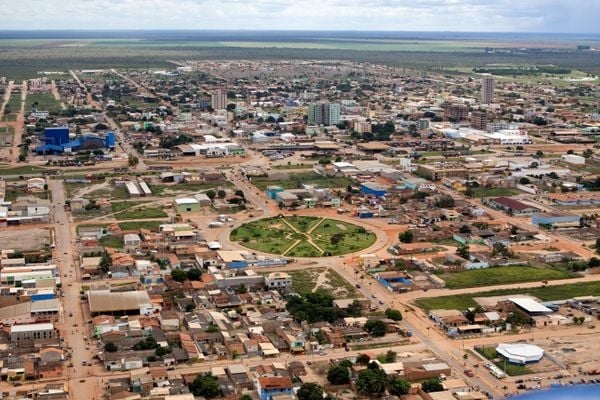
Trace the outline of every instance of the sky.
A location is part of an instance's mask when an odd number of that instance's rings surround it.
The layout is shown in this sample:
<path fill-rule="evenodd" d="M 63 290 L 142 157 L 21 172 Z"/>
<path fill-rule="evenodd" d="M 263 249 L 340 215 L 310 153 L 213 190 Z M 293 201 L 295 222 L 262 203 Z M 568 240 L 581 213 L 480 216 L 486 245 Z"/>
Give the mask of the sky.
<path fill-rule="evenodd" d="M 407 31 L 520 32 L 600 33 L 600 0 L 42 0 L 0 0 L 0 29 L 34 30 L 39 29 L 189 29 L 304 30 L 374 30 Z"/>

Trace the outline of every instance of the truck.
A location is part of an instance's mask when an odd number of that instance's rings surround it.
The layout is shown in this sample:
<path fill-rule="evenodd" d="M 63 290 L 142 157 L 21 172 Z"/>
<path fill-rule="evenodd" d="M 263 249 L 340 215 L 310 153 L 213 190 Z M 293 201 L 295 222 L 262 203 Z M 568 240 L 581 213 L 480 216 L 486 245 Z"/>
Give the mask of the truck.
<path fill-rule="evenodd" d="M 400 328 L 398 331 L 399 334 L 405 337 L 412 337 L 413 335 L 413 334 L 412 330 L 404 328 Z"/>

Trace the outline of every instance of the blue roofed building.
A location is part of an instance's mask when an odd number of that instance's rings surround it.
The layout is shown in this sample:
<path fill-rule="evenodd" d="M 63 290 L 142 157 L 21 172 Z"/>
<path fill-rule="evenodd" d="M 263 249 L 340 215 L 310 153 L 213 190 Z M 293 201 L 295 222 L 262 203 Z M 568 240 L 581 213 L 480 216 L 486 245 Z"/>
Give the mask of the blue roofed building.
<path fill-rule="evenodd" d="M 360 189 L 361 192 L 366 195 L 371 195 L 379 198 L 380 197 L 384 197 L 387 193 L 387 189 L 380 185 L 372 182 L 366 182 L 361 184 Z"/>
<path fill-rule="evenodd" d="M 571 227 L 580 225 L 581 215 L 562 213 L 554 212 L 552 213 L 538 213 L 532 215 L 532 224 L 537 225 L 546 225 L 554 227 Z"/>
<path fill-rule="evenodd" d="M 113 150 L 116 145 L 116 141 L 114 132 L 110 131 L 104 134 L 85 134 L 73 139 L 70 138 L 68 127 L 54 127 L 50 128 L 46 128 L 44 132 L 44 145 L 36 147 L 35 151 L 39 154 L 59 154 L 76 152 L 82 150 L 89 150 L 102 149 Z"/>

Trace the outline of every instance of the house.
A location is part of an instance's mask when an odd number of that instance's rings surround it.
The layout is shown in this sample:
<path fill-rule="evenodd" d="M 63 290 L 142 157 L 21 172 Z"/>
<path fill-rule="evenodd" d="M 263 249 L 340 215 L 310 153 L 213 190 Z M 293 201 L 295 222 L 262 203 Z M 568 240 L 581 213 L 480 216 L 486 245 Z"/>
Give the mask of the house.
<path fill-rule="evenodd" d="M 162 329 L 166 331 L 176 331 L 180 329 L 180 321 L 178 316 L 175 311 L 170 311 L 164 310 L 159 313 L 158 318 L 160 322 Z"/>
<path fill-rule="evenodd" d="M 41 191 L 45 190 L 46 182 L 44 178 L 35 177 L 27 180 L 27 191 Z"/>
<path fill-rule="evenodd" d="M 126 249 L 138 249 L 141 243 L 141 239 L 139 235 L 137 234 L 132 233 L 128 233 L 123 236 L 124 241 L 124 245 Z"/>
<path fill-rule="evenodd" d="M 292 381 L 289 377 L 273 376 L 262 376 L 257 378 L 255 386 L 261 400 L 271 400 L 281 395 L 293 395 L 293 385 Z"/>
<path fill-rule="evenodd" d="M 272 272 L 264 277 L 266 289 L 272 290 L 287 289 L 292 287 L 292 276 L 284 272 Z"/>

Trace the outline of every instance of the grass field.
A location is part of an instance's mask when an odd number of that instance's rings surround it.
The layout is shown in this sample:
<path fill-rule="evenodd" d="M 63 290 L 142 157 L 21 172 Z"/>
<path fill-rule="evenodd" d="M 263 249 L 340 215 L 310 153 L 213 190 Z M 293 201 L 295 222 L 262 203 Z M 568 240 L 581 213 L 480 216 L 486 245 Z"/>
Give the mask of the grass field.
<path fill-rule="evenodd" d="M 99 242 L 100 245 L 105 247 L 118 248 L 118 249 L 123 248 L 124 244 L 124 240 L 120 237 L 110 236 L 106 236 L 102 238 L 101 238 Z"/>
<path fill-rule="evenodd" d="M 117 225 L 123 230 L 131 230 L 146 229 L 154 231 L 157 231 L 159 226 L 166 222 L 158 221 L 130 221 L 126 222 L 122 222 Z"/>
<path fill-rule="evenodd" d="M 512 364 L 508 362 L 504 362 L 504 360 L 496 351 L 494 347 L 475 347 L 476 351 L 495 364 L 499 368 L 504 371 L 510 376 L 517 376 L 531 374 L 534 372 L 532 370 L 523 365 Z"/>
<path fill-rule="evenodd" d="M 473 197 L 480 198 L 488 197 L 511 196 L 520 193 L 520 191 L 515 189 L 505 188 L 478 188 L 473 190 Z"/>
<path fill-rule="evenodd" d="M 300 294 L 304 294 L 319 290 L 325 290 L 334 295 L 338 299 L 355 298 L 362 297 L 353 286 L 334 270 L 320 267 L 298 270 L 286 271 L 292 278 L 293 289 Z"/>
<path fill-rule="evenodd" d="M 484 269 L 474 270 L 470 270 L 445 274 L 439 277 L 445 280 L 447 288 L 454 289 L 514 283 L 548 280 L 554 280 L 570 278 L 578 276 L 566 271 L 554 269 L 545 269 L 526 266 L 502 266 Z"/>
<path fill-rule="evenodd" d="M 143 208 L 130 209 L 126 212 L 120 212 L 114 215 L 117 220 L 128 220 L 139 219 L 160 218 L 167 217 L 167 215 L 161 208 L 153 207 L 149 207 Z"/>
<path fill-rule="evenodd" d="M 31 109 L 35 108 L 39 110 L 48 111 L 52 113 L 62 110 L 61 106 L 60 101 L 56 100 L 51 93 L 31 93 L 27 95 L 25 108 L 26 112 L 31 111 Z"/>
<path fill-rule="evenodd" d="M 42 199 L 49 199 L 49 191 L 37 192 L 28 192 L 26 188 L 19 188 L 17 189 L 7 189 L 5 195 L 4 200 L 12 202 L 18 198 L 16 197 L 31 196 L 36 197 Z"/>
<path fill-rule="evenodd" d="M 37 174 L 42 172 L 44 170 L 39 167 L 27 165 L 22 165 L 24 166 L 12 167 L 5 166 L 0 166 L 0 176 L 17 175 Z"/>
<path fill-rule="evenodd" d="M 359 226 L 341 221 L 329 219 L 322 219 L 314 217 L 295 216 L 285 218 L 289 225 L 279 218 L 268 218 L 242 225 L 231 232 L 231 240 L 236 241 L 246 247 L 263 252 L 278 254 L 284 254 L 291 257 L 311 257 L 340 255 L 365 249 L 373 244 L 376 239 L 376 235 Z M 301 240 L 287 254 L 286 252 L 297 240 Z M 296 232 L 292 227 L 297 228 Z M 314 244 L 310 243 L 311 239 Z"/>
<path fill-rule="evenodd" d="M 300 294 L 303 294 L 312 292 L 316 285 L 318 276 L 325 271 L 325 268 L 308 268 L 310 269 L 286 271 L 292 278 L 292 282 L 294 290 Z"/>
<path fill-rule="evenodd" d="M 289 173 L 289 179 L 274 180 L 266 177 L 260 177 L 252 178 L 251 183 L 261 190 L 265 190 L 267 186 L 276 185 L 283 187 L 285 189 L 293 189 L 302 187 L 302 184 L 316 185 L 316 186 L 324 188 L 346 188 L 354 182 L 350 179 L 345 177 L 325 177 L 312 172 L 304 172 L 300 173 Z"/>
<path fill-rule="evenodd" d="M 527 294 L 535 297 L 543 301 L 561 300 L 581 296 L 597 295 L 600 291 L 600 282 L 584 282 L 580 283 L 520 289 L 516 288 L 512 289 L 485 291 L 468 294 L 453 295 L 428 298 L 419 298 L 415 300 L 415 304 L 419 307 L 427 311 L 433 309 L 456 309 L 463 310 L 470 307 L 474 307 L 478 304 L 472 299 L 478 297 L 487 297 L 517 294 Z"/>

